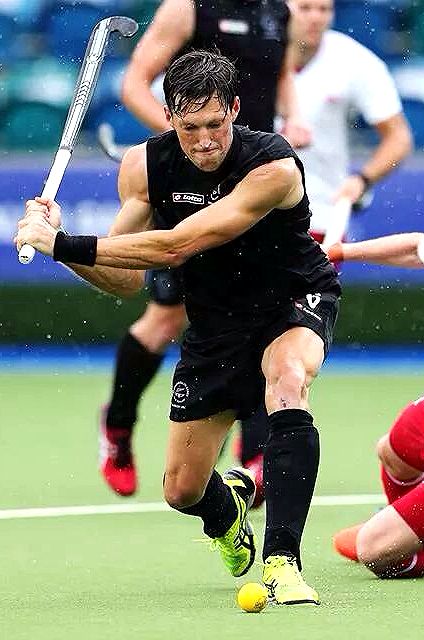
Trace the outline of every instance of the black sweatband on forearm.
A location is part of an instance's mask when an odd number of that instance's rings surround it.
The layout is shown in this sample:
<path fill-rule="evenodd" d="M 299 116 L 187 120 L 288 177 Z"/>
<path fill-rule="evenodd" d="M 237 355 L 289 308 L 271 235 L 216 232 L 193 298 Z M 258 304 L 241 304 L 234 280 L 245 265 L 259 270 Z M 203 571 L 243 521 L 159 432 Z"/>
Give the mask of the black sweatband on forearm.
<path fill-rule="evenodd" d="M 78 265 L 94 266 L 96 261 L 97 249 L 97 236 L 77 236 L 67 235 L 63 232 L 59 231 L 56 236 L 53 252 L 53 259 L 58 262 L 80 264 Z"/>

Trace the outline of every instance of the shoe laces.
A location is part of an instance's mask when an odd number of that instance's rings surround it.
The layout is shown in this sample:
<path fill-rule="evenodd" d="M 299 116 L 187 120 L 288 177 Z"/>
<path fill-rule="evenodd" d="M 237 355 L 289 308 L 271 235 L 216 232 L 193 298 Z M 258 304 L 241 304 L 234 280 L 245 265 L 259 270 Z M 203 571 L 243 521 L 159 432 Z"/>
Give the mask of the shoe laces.
<path fill-rule="evenodd" d="M 278 579 L 282 579 L 286 584 L 288 575 L 285 570 L 287 566 L 290 566 L 293 571 L 290 575 L 290 584 L 304 584 L 303 578 L 298 568 L 296 559 L 294 557 L 282 556 L 274 556 L 272 562 L 268 564 L 270 564 L 272 569 L 276 571 L 278 575 Z"/>

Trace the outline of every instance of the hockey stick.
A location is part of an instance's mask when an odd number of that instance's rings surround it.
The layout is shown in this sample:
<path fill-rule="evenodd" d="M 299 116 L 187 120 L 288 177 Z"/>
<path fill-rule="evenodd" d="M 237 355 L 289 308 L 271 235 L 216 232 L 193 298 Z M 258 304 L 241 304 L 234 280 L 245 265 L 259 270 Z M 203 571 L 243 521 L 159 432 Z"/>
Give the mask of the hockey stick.
<path fill-rule="evenodd" d="M 109 158 L 118 163 L 120 163 L 124 154 L 129 147 L 116 144 L 115 139 L 115 133 L 113 127 L 108 123 L 102 123 L 98 128 L 97 134 L 99 145 L 102 150 Z"/>
<path fill-rule="evenodd" d="M 96 24 L 91 34 L 86 50 L 63 131 L 61 140 L 41 195 L 44 198 L 54 199 L 56 195 L 70 159 L 84 118 L 92 98 L 104 57 L 110 34 L 115 31 L 119 32 L 123 37 L 131 37 L 138 31 L 138 25 L 133 19 L 122 16 L 113 16 L 102 20 Z M 35 249 L 26 243 L 19 251 L 19 260 L 23 265 L 32 262 L 35 254 Z"/>
<path fill-rule="evenodd" d="M 349 224 L 352 206 L 350 199 L 342 196 L 335 204 L 333 210 L 333 220 L 330 227 L 328 228 L 323 241 L 323 246 L 328 247 L 334 244 L 334 243 L 342 241 Z"/>

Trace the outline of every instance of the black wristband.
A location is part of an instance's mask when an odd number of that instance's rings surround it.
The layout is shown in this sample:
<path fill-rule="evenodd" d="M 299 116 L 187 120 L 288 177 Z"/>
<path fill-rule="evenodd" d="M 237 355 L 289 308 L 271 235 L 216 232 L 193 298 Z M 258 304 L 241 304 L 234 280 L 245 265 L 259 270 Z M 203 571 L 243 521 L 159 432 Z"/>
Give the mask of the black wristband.
<path fill-rule="evenodd" d="M 368 190 L 372 184 L 372 180 L 366 176 L 366 175 L 361 172 L 358 171 L 353 174 L 361 178 L 364 184 L 364 192 Z"/>
<path fill-rule="evenodd" d="M 94 266 L 96 260 L 97 248 L 97 236 L 78 236 L 66 235 L 63 231 L 58 231 L 55 241 L 53 252 L 53 260 L 64 263 L 71 263 L 89 266 Z"/>

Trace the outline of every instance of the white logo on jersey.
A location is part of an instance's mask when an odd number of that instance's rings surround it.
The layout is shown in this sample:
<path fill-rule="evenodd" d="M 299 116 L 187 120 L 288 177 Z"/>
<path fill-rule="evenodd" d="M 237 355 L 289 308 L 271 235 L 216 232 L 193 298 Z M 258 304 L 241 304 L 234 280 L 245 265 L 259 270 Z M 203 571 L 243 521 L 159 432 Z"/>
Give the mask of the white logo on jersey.
<path fill-rule="evenodd" d="M 219 184 L 216 189 L 213 190 L 207 198 L 207 204 L 212 204 L 217 201 L 220 197 L 220 184 Z"/>
<path fill-rule="evenodd" d="M 173 192 L 172 195 L 172 199 L 174 203 L 182 203 L 199 204 L 204 205 L 204 195 L 200 194 L 188 193 L 183 193 Z"/>
<path fill-rule="evenodd" d="M 307 302 L 311 309 L 315 309 L 317 307 L 321 300 L 321 296 L 320 292 L 315 294 L 307 294 L 306 297 Z"/>

